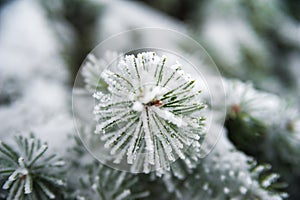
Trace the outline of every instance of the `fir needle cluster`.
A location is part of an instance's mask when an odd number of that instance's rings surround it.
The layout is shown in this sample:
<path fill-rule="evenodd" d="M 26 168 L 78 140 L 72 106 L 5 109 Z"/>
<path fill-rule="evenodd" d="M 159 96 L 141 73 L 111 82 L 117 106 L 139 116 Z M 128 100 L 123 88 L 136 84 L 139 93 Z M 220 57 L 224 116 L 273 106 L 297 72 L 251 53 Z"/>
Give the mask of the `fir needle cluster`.
<path fill-rule="evenodd" d="M 114 163 L 120 163 L 124 157 L 126 162 L 131 165 L 132 172 L 141 171 L 148 173 L 152 170 L 158 170 L 163 171 L 170 168 L 170 163 L 174 162 L 177 158 L 185 159 L 185 151 L 190 145 L 199 149 L 201 144 L 200 139 L 203 139 L 203 118 L 200 110 L 206 106 L 201 101 L 200 90 L 197 86 L 196 81 L 188 74 L 184 72 L 180 63 L 176 63 L 170 66 L 167 63 L 167 58 L 164 56 L 160 57 L 153 52 L 143 52 L 136 56 L 132 55 L 128 55 L 122 58 L 116 65 L 112 65 L 101 73 L 99 79 L 104 81 L 107 86 L 107 90 L 96 90 L 93 95 L 97 102 L 94 108 L 94 112 L 97 122 L 95 133 L 100 135 L 101 140 L 105 141 L 105 147 L 109 149 L 111 154 L 114 155 Z"/>
<path fill-rule="evenodd" d="M 167 176 L 163 179 L 168 190 L 169 191 L 174 193 L 174 199 L 192 199 L 190 200 L 203 199 L 208 200 L 213 199 L 217 200 L 232 199 L 237 200 L 241 199 L 246 200 L 251 200 L 255 199 L 260 200 L 264 199 L 273 200 L 281 200 L 286 198 L 289 196 L 284 192 L 280 191 L 286 187 L 286 184 L 278 181 L 279 175 L 270 172 L 270 165 L 261 165 L 256 163 L 256 161 L 242 153 L 228 148 L 225 144 L 220 152 L 220 148 L 209 156 L 199 163 L 198 167 L 182 181 L 178 181 L 174 176 Z"/>
<path fill-rule="evenodd" d="M 36 139 L 33 135 L 29 138 L 25 138 L 21 136 L 17 136 L 16 141 L 19 147 L 19 151 L 6 143 L 0 142 L 0 179 L 5 181 L 1 188 L 8 191 L 6 198 L 7 200 L 16 199 L 31 199 L 35 200 L 48 199 L 56 199 L 56 194 L 61 192 L 65 183 L 60 177 L 64 173 L 63 167 L 65 162 L 55 157 L 55 155 L 45 155 L 48 148 L 47 144 L 42 144 L 40 140 Z"/>

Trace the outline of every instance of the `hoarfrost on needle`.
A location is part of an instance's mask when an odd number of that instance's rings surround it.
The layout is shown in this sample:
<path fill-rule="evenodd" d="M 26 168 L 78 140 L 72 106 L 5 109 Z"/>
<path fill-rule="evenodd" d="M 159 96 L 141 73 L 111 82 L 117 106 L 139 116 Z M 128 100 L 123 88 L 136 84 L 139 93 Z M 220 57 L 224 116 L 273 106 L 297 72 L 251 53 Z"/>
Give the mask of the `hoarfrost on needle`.
<path fill-rule="evenodd" d="M 116 156 L 114 163 L 120 163 L 122 159 L 126 157 L 127 163 L 132 165 L 131 171 L 141 171 L 148 173 L 152 169 L 156 170 L 161 169 L 168 169 L 170 162 L 176 161 L 176 157 L 185 158 L 184 153 L 187 148 L 191 146 L 200 148 L 200 139 L 203 134 L 202 128 L 203 124 L 203 119 L 200 110 L 205 107 L 201 102 L 200 91 L 191 76 L 183 71 L 182 66 L 178 62 L 171 66 L 167 66 L 167 58 L 164 56 L 160 57 L 153 52 L 146 52 L 136 55 L 128 55 L 124 57 L 116 65 L 112 65 L 101 73 L 100 79 L 106 83 L 107 87 L 105 91 L 97 90 L 93 95 L 97 102 L 94 108 L 94 112 L 97 122 L 97 126 L 95 131 L 105 143 L 105 147 L 109 149 L 111 154 Z"/>

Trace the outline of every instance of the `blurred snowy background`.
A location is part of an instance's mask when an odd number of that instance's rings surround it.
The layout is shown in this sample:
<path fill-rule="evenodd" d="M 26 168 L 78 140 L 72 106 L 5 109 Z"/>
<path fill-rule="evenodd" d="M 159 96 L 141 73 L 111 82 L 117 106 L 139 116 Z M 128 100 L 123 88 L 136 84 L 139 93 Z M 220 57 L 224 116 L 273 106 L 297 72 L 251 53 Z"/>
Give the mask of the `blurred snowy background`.
<path fill-rule="evenodd" d="M 300 2 L 293 0 L 255 0 L 251 1 L 241 0 L 213 0 L 209 1 L 177 0 L 110 1 L 94 0 L 0 0 L 0 140 L 10 141 L 15 133 L 32 131 L 49 143 L 53 150 L 64 152 L 71 143 L 68 136 L 75 132 L 73 125 L 71 99 L 72 88 L 75 76 L 86 55 L 99 43 L 110 36 L 130 29 L 144 27 L 156 27 L 167 28 L 188 34 L 205 47 L 224 77 L 253 82 L 255 87 L 278 95 L 297 108 L 300 104 Z M 136 42 L 136 35 L 125 42 Z M 198 60 L 197 55 L 192 55 Z M 295 194 L 294 199 L 298 199 Z"/>

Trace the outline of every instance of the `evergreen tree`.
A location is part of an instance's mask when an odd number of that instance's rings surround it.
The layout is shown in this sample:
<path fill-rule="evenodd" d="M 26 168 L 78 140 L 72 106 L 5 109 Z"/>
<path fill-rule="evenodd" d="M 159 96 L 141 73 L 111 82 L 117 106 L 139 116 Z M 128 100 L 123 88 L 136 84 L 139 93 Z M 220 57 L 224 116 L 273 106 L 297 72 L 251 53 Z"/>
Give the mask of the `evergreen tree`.
<path fill-rule="evenodd" d="M 51 1 L 39 0 L 7 1 L 0 1 L 0 168 L 0 199 L 29 200 L 41 199 L 112 200 L 147 199 L 264 200 L 299 199 L 300 173 L 300 116 L 298 108 L 300 82 L 299 78 L 300 48 L 298 3 L 291 1 L 252 1 L 238 0 L 232 1 L 216 0 L 199 2 L 185 1 L 144 2 L 171 15 L 172 19 L 147 8 L 139 2 L 115 1 L 109 2 L 101 1 L 57 0 Z M 208 51 L 222 73 L 222 80 L 226 96 L 221 95 L 215 105 L 209 104 L 209 92 L 219 93 L 218 88 L 205 92 L 193 74 L 188 74 L 185 65 L 152 49 L 118 53 L 109 51 L 101 58 L 92 53 L 87 56 L 88 52 L 106 36 L 120 30 L 149 25 L 148 21 L 155 23 L 169 19 L 170 28 L 178 27 L 194 36 Z M 84 77 L 81 84 L 84 96 L 94 102 L 92 109 L 84 101 L 80 108 L 87 124 L 79 124 L 80 137 L 65 137 L 74 132 L 72 123 L 71 104 L 67 97 L 69 87 L 64 84 L 74 82 L 76 74 L 83 61 L 82 70 L 76 75 Z M 181 41 L 171 42 L 180 47 L 184 53 L 189 52 L 188 58 L 199 63 L 205 62 L 188 44 Z M 206 157 L 202 158 L 201 152 L 208 142 L 216 144 Z M 129 45 L 145 38 L 135 35 L 118 45 Z M 212 113 L 225 118 L 225 122 L 208 118 Z M 222 130 L 222 135 L 218 138 L 208 137 L 216 130 Z M 103 159 L 91 154 L 95 149 L 102 154 Z M 16 137 L 13 144 L 11 133 L 23 132 Z M 181 26 L 174 17 L 192 29 Z M 222 110 L 225 102 L 226 114 Z M 204 78 L 216 80 L 208 76 Z M 23 131 L 36 133 L 27 134 Z"/>

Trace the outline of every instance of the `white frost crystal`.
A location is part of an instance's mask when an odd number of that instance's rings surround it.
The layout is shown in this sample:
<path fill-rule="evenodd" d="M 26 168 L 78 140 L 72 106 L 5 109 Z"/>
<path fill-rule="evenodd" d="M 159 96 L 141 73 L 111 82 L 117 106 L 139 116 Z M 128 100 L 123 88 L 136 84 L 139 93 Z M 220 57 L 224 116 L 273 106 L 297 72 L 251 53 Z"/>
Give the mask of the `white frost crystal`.
<path fill-rule="evenodd" d="M 183 153 L 189 146 L 198 146 L 200 149 L 200 137 L 202 140 L 202 119 L 200 110 L 205 106 L 201 103 L 200 90 L 196 86 L 195 81 L 191 77 L 182 70 L 182 66 L 178 63 L 171 66 L 167 66 L 167 60 L 165 56 L 160 57 L 153 52 L 145 52 L 137 55 L 128 55 L 121 59 L 118 64 L 112 65 L 103 71 L 100 78 L 107 84 L 107 91 L 96 91 L 93 95 L 97 102 L 94 108 L 94 113 L 97 120 L 97 126 L 95 131 L 105 143 L 105 147 L 110 149 L 111 154 L 116 156 L 115 163 L 120 163 L 122 158 L 126 157 L 127 163 L 132 165 L 130 170 L 134 171 L 141 170 L 147 174 L 151 169 L 156 170 L 168 169 L 170 162 L 176 161 L 176 157 L 183 157 Z"/>

